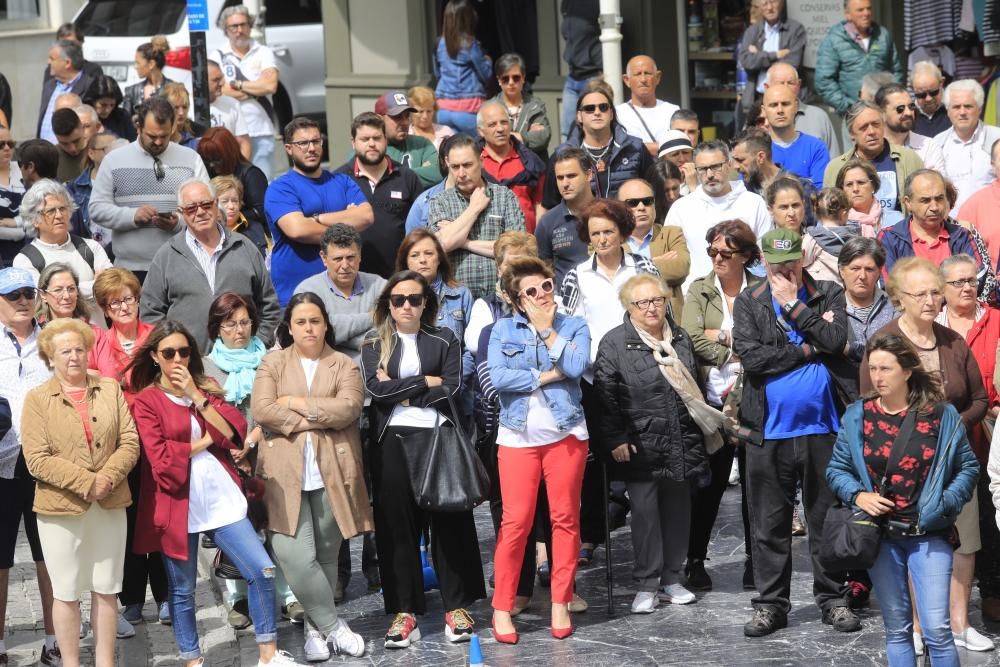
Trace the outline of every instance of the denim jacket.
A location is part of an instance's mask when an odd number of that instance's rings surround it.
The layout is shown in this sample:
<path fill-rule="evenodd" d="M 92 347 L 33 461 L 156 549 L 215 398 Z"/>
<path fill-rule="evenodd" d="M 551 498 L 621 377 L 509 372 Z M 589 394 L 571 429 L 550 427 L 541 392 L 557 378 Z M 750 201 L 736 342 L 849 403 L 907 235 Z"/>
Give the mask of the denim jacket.
<path fill-rule="evenodd" d="M 436 326 L 450 328 L 460 341 L 464 341 L 465 332 L 472 309 L 473 299 L 471 293 L 468 288 L 460 285 L 448 286 L 439 276 L 431 286 L 438 298 L 438 313 Z M 473 371 L 473 356 L 467 348 L 462 351 L 462 371 L 463 383 L 470 379 Z"/>
<path fill-rule="evenodd" d="M 561 432 L 568 432 L 584 418 L 579 380 L 589 363 L 590 351 L 590 333 L 586 323 L 582 318 L 556 313 L 552 326 L 559 335 L 550 350 L 532 329 L 524 315 L 519 312 L 512 317 L 497 320 L 489 340 L 488 365 L 494 387 L 499 392 L 500 408 L 500 423 L 511 430 L 523 431 L 527 425 L 529 397 L 539 386 Z M 539 379 L 540 373 L 558 367 L 566 377 L 562 380 L 541 386 Z"/>
<path fill-rule="evenodd" d="M 480 43 L 476 40 L 461 48 L 454 59 L 449 56 L 443 36 L 437 45 L 434 63 L 434 72 L 438 79 L 435 93 L 438 98 L 451 99 L 485 98 L 487 88 L 493 75 L 493 66 L 489 58 L 484 52 Z"/>
<path fill-rule="evenodd" d="M 951 526 L 966 503 L 971 499 L 979 474 L 979 465 L 973 453 L 956 408 L 950 404 L 944 404 L 937 445 L 931 466 L 917 502 L 918 516 L 918 527 L 926 531 L 942 530 Z M 845 504 L 851 503 L 860 491 L 873 492 L 873 483 L 864 461 L 863 414 L 863 399 L 851 404 L 844 413 L 840 430 L 826 473 L 827 482 L 834 493 Z"/>

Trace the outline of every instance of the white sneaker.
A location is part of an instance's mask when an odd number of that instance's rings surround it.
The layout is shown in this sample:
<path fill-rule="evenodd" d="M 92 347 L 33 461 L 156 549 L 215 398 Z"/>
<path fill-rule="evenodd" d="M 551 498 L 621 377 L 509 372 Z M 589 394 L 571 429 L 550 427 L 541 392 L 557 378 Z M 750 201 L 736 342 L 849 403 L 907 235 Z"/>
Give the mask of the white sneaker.
<path fill-rule="evenodd" d="M 916 656 L 922 656 L 924 653 L 924 644 L 923 639 L 921 633 L 917 632 L 913 632 L 913 638 L 915 653 Z"/>
<path fill-rule="evenodd" d="M 728 480 L 728 484 L 731 486 L 739 485 L 740 479 L 739 468 L 737 460 L 734 459 Z"/>
<path fill-rule="evenodd" d="M 959 633 L 953 632 L 954 642 L 957 646 L 972 651 L 982 652 L 994 650 L 995 646 L 991 639 L 983 635 L 974 628 L 970 626 L 963 632 Z"/>
<path fill-rule="evenodd" d="M 659 603 L 657 592 L 651 592 L 641 591 L 636 594 L 631 606 L 631 613 L 636 614 L 646 614 L 653 613 Z"/>
<path fill-rule="evenodd" d="M 327 641 L 335 655 L 350 655 L 354 657 L 361 657 L 365 654 L 366 645 L 364 640 L 361 635 L 354 633 L 343 619 L 338 619 L 337 624 L 333 632 L 327 637 Z"/>
<path fill-rule="evenodd" d="M 696 601 L 696 596 L 681 585 L 676 583 L 661 587 L 658 593 L 659 601 L 674 604 L 689 604 Z"/>
<path fill-rule="evenodd" d="M 309 662 L 322 662 L 328 660 L 331 654 L 329 647 L 322 634 L 318 631 L 313 629 L 306 630 L 306 640 L 304 646 L 305 659 Z"/>
<path fill-rule="evenodd" d="M 117 615 L 116 630 L 116 637 L 119 639 L 130 638 L 135 636 L 136 632 L 134 627 L 124 617 L 121 612 Z M 81 634 L 83 631 L 81 628 Z"/>
<path fill-rule="evenodd" d="M 269 662 L 258 661 L 257 667 L 306 667 L 301 663 L 297 663 L 291 655 L 287 652 L 282 650 L 278 650 Z"/>

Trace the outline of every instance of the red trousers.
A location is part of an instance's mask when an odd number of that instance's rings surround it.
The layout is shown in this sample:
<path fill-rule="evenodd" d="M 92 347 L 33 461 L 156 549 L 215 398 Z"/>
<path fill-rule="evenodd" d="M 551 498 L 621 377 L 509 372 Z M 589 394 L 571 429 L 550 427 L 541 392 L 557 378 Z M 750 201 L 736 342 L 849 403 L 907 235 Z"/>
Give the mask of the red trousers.
<path fill-rule="evenodd" d="M 494 559 L 495 570 L 494 609 L 510 612 L 513 608 L 520 570 L 527 540 L 531 535 L 540 481 L 544 479 L 549 503 L 552 534 L 552 552 L 549 556 L 551 572 L 551 602 L 565 604 L 572 601 L 580 540 L 580 498 L 585 463 L 589 444 L 570 435 L 562 440 L 546 446 L 518 448 L 498 446 L 498 463 L 503 513 Z"/>

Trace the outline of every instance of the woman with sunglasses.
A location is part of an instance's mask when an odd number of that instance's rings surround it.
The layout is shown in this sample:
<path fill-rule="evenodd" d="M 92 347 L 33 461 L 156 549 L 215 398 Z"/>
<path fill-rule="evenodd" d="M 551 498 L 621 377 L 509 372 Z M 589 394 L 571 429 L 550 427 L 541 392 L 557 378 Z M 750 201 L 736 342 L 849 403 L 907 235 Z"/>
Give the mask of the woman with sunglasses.
<path fill-rule="evenodd" d="M 690 337 L 699 367 L 706 403 L 721 410 L 727 396 L 736 384 L 741 372 L 741 362 L 732 351 L 733 307 L 737 296 L 746 289 L 757 285 L 762 281 L 748 270 L 761 262 L 761 255 L 757 240 L 751 228 L 742 220 L 730 220 L 717 223 L 707 232 L 708 254 L 712 261 L 712 271 L 691 283 L 684 307 L 682 325 Z M 697 591 L 712 590 L 713 582 L 705 567 L 709 543 L 722 498 L 727 486 L 734 459 L 739 461 L 741 487 L 745 487 L 743 451 L 727 444 L 708 454 L 712 478 L 710 485 L 696 490 L 692 499 L 691 525 L 685 572 L 689 587 Z M 741 494 L 745 549 L 743 584 L 745 590 L 754 588 L 745 488 Z"/>
<path fill-rule="evenodd" d="M 17 142 L 13 140 L 9 127 L 0 126 L 0 263 L 5 266 L 9 265 L 24 245 L 25 241 L 25 229 L 18 224 L 17 218 L 21 201 L 25 192 L 18 163 L 14 159 Z"/>
<path fill-rule="evenodd" d="M 90 311 L 79 295 L 79 280 L 74 270 L 66 263 L 56 262 L 46 266 L 40 273 L 38 280 L 40 298 L 37 305 L 36 316 L 40 326 L 59 318 L 74 318 L 90 323 Z M 100 329 L 102 323 L 94 323 L 95 329 Z"/>
<path fill-rule="evenodd" d="M 503 514 L 495 552 L 495 583 L 492 626 L 496 641 L 515 644 L 519 639 L 511 618 L 526 544 L 532 533 L 539 486 L 544 478 L 552 530 L 551 577 L 551 635 L 562 640 L 574 632 L 568 607 L 574 596 L 574 581 L 580 537 L 580 494 L 588 448 L 588 429 L 581 405 L 580 378 L 590 361 L 591 335 L 584 319 L 557 312 L 554 296 L 554 271 L 536 256 L 512 258 L 501 277 L 501 288 L 514 311 L 513 317 L 497 320 L 490 336 L 488 358 L 489 373 L 500 400 L 500 424 L 497 436 L 499 477 L 503 502 Z"/>
<path fill-rule="evenodd" d="M 135 396 L 133 412 L 143 451 L 141 493 L 133 548 L 139 553 L 161 552 L 169 584 L 169 604 L 175 636 L 185 667 L 203 666 L 198 637 L 194 596 L 198 565 L 198 533 L 206 532 L 238 567 L 250 588 L 250 606 L 259 653 L 259 664 L 287 667 L 297 665 L 287 653 L 277 651 L 274 590 L 274 566 L 247 517 L 247 504 L 229 450 L 245 447 L 246 422 L 236 408 L 224 402 L 222 389 L 206 376 L 194 337 L 180 323 L 166 319 L 155 326 L 126 369 Z"/>
<path fill-rule="evenodd" d="M 546 161 L 548 155 L 547 149 L 551 136 L 551 129 L 547 114 L 545 103 L 539 98 L 524 90 L 526 79 L 526 65 L 524 60 L 518 53 L 507 53 L 498 58 L 494 66 L 495 73 L 501 91 L 493 100 L 504 105 L 511 119 L 511 134 Z"/>
<path fill-rule="evenodd" d="M 440 586 L 445 615 L 445 637 L 451 643 L 470 641 L 475 625 L 466 608 L 486 595 L 473 512 L 424 511 L 417 506 L 404 461 L 403 440 L 429 440 L 438 424 L 447 429 L 463 416 L 453 414 L 450 406 L 461 385 L 461 342 L 450 329 L 436 326 L 438 300 L 429 282 L 418 272 L 401 270 L 387 281 L 372 312 L 374 330 L 362 347 L 361 368 L 371 399 L 371 429 L 370 470 L 372 479 L 375 526 L 385 611 L 395 616 L 383 642 L 386 648 L 405 648 L 421 637 L 416 617 L 426 611 L 419 540 L 424 527 L 429 524 L 432 536 L 431 551 Z"/>

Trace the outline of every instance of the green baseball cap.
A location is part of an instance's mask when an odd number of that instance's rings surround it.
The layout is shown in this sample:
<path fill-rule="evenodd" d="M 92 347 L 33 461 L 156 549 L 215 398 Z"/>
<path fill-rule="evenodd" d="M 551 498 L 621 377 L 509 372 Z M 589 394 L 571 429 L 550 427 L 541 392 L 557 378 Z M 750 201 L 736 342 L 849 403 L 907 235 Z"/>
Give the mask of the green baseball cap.
<path fill-rule="evenodd" d="M 775 228 L 765 233 L 761 239 L 761 246 L 763 257 L 767 262 L 773 264 L 802 259 L 802 247 L 801 238 L 799 234 L 791 230 L 779 228 Z"/>

